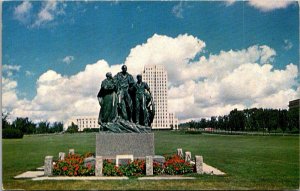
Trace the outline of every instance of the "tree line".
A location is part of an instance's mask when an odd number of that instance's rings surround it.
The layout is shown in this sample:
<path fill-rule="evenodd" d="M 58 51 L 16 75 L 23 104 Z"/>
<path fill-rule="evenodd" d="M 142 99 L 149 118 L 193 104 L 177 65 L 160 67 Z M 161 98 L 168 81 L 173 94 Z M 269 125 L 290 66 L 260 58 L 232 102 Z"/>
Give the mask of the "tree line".
<path fill-rule="evenodd" d="M 47 121 L 43 121 L 36 123 L 32 121 L 27 117 L 21 118 L 23 117 L 17 117 L 11 124 L 8 120 L 8 114 L 2 113 L 2 138 L 22 138 L 24 134 L 44 134 L 59 133 L 63 132 L 68 133 L 75 133 L 79 132 L 79 129 L 77 125 L 73 123 L 69 126 L 68 127 L 66 131 L 64 131 L 62 122 L 57 122 L 51 123 Z M 86 128 L 81 132 L 98 132 L 100 128 Z"/>
<path fill-rule="evenodd" d="M 228 115 L 220 116 L 214 116 L 209 119 L 202 118 L 201 120 L 197 121 L 192 121 L 185 123 L 179 125 L 180 128 L 184 128 L 201 129 L 210 128 L 222 130 L 227 131 L 247 131 L 251 132 L 255 131 L 270 132 L 280 132 L 299 133 L 299 109 L 295 108 L 288 110 L 272 109 L 254 108 L 249 109 L 239 110 L 236 109 L 232 110 Z"/>
<path fill-rule="evenodd" d="M 58 133 L 63 131 L 63 123 L 61 122 L 55 122 L 51 124 L 51 123 L 46 121 L 42 121 L 38 123 L 37 124 L 31 121 L 28 117 L 22 118 L 23 117 L 18 117 L 11 123 L 7 120 L 8 114 L 6 114 L 2 113 L 2 138 L 22 138 L 24 134 L 37 134 L 54 133 Z"/>

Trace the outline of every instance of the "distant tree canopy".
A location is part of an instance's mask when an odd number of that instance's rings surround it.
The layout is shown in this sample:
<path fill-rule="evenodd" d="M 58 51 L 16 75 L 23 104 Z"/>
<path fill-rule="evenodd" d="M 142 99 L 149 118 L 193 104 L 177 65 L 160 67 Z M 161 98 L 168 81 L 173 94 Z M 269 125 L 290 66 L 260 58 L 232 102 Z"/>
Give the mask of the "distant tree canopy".
<path fill-rule="evenodd" d="M 29 119 L 28 117 L 23 118 L 21 117 L 17 117 L 11 124 L 8 120 L 8 118 L 9 114 L 3 113 L 2 114 L 2 118 L 3 138 L 22 138 L 24 134 L 35 134 L 54 133 L 58 133 L 63 131 L 63 123 L 61 122 L 55 122 L 51 124 L 49 123 L 51 122 L 43 121 L 36 124 Z"/>
<path fill-rule="evenodd" d="M 254 108 L 250 109 L 239 110 L 235 109 L 230 112 L 229 115 L 220 116 L 216 117 L 212 117 L 209 119 L 202 118 L 200 121 L 191 121 L 186 123 L 180 124 L 180 128 L 186 128 L 203 129 L 208 127 L 222 130 L 231 131 L 257 131 L 278 132 L 282 132 L 299 133 L 299 109 L 295 108 L 296 109 L 285 110 L 271 109 Z"/>
<path fill-rule="evenodd" d="M 66 131 L 68 133 L 77 133 L 79 129 L 77 125 L 75 125 L 72 121 L 71 127 L 70 125 Z"/>

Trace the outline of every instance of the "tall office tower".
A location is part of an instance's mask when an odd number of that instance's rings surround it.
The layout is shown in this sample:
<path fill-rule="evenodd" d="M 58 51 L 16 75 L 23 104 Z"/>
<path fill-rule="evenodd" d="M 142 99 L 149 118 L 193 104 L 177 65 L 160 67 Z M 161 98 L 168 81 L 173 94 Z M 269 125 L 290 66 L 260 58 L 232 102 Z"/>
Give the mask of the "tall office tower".
<path fill-rule="evenodd" d="M 143 81 L 148 83 L 150 90 L 152 94 L 155 105 L 155 115 L 154 120 L 152 124 L 152 129 L 171 129 L 169 118 L 168 107 L 168 93 L 167 80 L 168 82 L 167 76 L 167 72 L 164 67 L 165 66 L 159 65 L 148 65 L 144 67 L 144 70 L 142 74 L 143 78 Z"/>

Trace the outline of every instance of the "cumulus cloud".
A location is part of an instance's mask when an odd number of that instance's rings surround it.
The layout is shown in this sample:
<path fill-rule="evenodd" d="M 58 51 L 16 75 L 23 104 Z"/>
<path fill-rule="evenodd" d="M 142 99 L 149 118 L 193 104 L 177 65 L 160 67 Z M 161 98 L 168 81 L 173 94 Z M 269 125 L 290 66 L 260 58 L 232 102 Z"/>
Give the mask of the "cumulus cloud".
<path fill-rule="evenodd" d="M 278 69 L 273 66 L 273 61 L 277 51 L 266 45 L 254 45 L 245 49 L 224 51 L 206 56 L 201 55 L 205 47 L 205 42 L 191 35 L 185 34 L 173 38 L 168 36 L 155 34 L 144 43 L 132 48 L 124 63 L 128 66 L 128 71 L 134 75 L 142 72 L 145 65 L 158 64 L 163 65 L 168 72 L 169 86 L 169 112 L 175 112 L 181 121 L 228 114 L 233 108 L 242 109 L 252 107 L 281 108 L 287 108 L 288 101 L 299 97 L 299 90 L 292 88 L 298 85 L 297 81 L 298 67 L 290 62 L 284 69 Z M 49 70 L 40 76 L 37 81 L 37 95 L 31 100 L 19 100 L 16 95 L 16 81 L 3 79 L 3 88 L 6 92 L 5 107 L 11 109 L 11 113 L 15 116 L 28 116 L 34 120 L 64 121 L 72 116 L 87 115 L 98 115 L 99 107 L 96 97 L 101 82 L 105 77 L 105 73 L 110 71 L 114 75 L 121 70 L 121 64 L 111 65 L 104 60 L 100 60 L 93 64 L 88 64 L 83 71 L 71 76 L 64 76 L 53 70 Z M 198 59 L 194 58 L 199 55 Z"/>
<path fill-rule="evenodd" d="M 67 64 L 70 64 L 74 59 L 74 57 L 72 56 L 67 56 L 61 60 L 63 61 L 63 62 Z"/>
<path fill-rule="evenodd" d="M 264 12 L 273 10 L 278 9 L 282 9 L 287 7 L 296 1 L 284 0 L 253 0 L 248 1 L 249 5 L 254 7 Z"/>
<path fill-rule="evenodd" d="M 30 16 L 30 12 L 32 8 L 32 4 L 28 1 L 23 1 L 21 4 L 14 8 L 14 18 L 18 20 L 22 23 L 28 23 L 31 15 Z"/>

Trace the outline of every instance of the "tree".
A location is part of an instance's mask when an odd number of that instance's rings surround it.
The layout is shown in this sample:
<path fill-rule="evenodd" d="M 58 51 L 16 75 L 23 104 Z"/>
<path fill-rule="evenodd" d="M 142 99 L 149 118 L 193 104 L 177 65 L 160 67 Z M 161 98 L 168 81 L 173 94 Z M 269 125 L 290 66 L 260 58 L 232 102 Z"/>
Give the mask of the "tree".
<path fill-rule="evenodd" d="M 230 129 L 236 131 L 244 130 L 245 128 L 245 117 L 243 111 L 239 111 L 236 109 L 234 109 L 234 110 L 230 112 L 229 117 L 229 121 Z"/>
<path fill-rule="evenodd" d="M 50 128 L 49 131 L 49 133 L 56 133 L 64 131 L 63 130 L 63 123 L 61 122 L 54 122 Z"/>
<path fill-rule="evenodd" d="M 36 131 L 38 134 L 49 133 L 49 131 L 50 123 L 46 121 L 43 121 L 38 123 L 38 129 L 37 127 Z"/>
<path fill-rule="evenodd" d="M 288 113 L 287 111 L 288 124 L 288 128 L 291 130 L 295 129 L 295 130 L 299 132 L 299 108 L 291 108 L 293 109 L 289 109 Z"/>
<path fill-rule="evenodd" d="M 78 126 L 76 125 L 72 122 L 71 126 L 69 126 L 66 132 L 69 133 L 74 133 L 78 132 Z"/>
<path fill-rule="evenodd" d="M 8 119 L 8 114 L 6 113 L 2 113 L 2 129 L 4 129 L 11 128 L 11 124 L 8 122 L 7 117 Z"/>
<path fill-rule="evenodd" d="M 14 120 L 12 124 L 13 128 L 18 129 L 25 134 L 30 134 L 34 133 L 36 129 L 36 125 L 26 117 L 27 118 L 23 118 L 19 117 Z"/>

